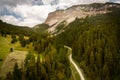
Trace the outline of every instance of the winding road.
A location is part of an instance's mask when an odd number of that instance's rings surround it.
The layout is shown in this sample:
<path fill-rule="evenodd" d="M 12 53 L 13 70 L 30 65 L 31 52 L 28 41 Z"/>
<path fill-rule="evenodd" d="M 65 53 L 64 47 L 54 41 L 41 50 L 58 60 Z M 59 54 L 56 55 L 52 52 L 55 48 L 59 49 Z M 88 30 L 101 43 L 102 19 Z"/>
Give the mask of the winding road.
<path fill-rule="evenodd" d="M 67 46 L 63 46 L 68 49 L 68 54 L 69 54 L 68 58 L 70 62 L 75 68 L 78 73 L 81 80 L 85 80 L 85 79 L 80 69 L 74 61 L 73 62 L 72 55 L 72 49 L 69 47 Z"/>

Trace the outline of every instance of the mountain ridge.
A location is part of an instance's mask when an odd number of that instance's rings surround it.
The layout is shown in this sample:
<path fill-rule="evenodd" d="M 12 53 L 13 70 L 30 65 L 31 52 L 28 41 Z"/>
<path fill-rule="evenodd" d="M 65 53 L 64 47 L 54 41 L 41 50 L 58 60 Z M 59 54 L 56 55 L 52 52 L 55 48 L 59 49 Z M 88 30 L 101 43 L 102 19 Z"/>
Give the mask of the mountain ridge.
<path fill-rule="evenodd" d="M 98 14 L 105 14 L 111 12 L 111 9 L 115 7 L 116 8 L 120 8 L 120 4 L 116 3 L 104 3 L 106 4 L 100 3 L 92 3 L 94 4 L 90 4 L 76 5 L 71 7 L 65 10 L 60 10 L 53 12 L 49 13 L 49 14 L 45 22 L 43 23 L 50 25 L 48 26 L 52 26 L 48 29 L 48 32 L 54 32 L 57 25 L 55 24 L 58 24 L 64 21 L 68 22 L 66 23 L 68 24 L 75 20 L 77 18 L 75 17 L 80 18 L 84 18 L 88 16 L 94 16 Z"/>

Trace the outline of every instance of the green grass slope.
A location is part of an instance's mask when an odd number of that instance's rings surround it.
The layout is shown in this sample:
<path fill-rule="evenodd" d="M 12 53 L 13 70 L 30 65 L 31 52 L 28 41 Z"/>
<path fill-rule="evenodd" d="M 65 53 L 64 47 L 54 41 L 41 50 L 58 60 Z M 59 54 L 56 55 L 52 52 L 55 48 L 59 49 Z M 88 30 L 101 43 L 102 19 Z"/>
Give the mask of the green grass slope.
<path fill-rule="evenodd" d="M 10 39 L 11 41 L 10 37 L 5 38 L 5 37 L 0 36 L 0 58 L 2 61 L 5 57 L 10 51 Z M 1 60 L 0 63 L 0 67 L 2 63 L 2 62 Z"/>
<path fill-rule="evenodd" d="M 26 47 L 21 47 L 20 43 L 18 40 L 15 44 L 11 44 L 11 39 L 12 41 L 11 36 L 7 35 L 7 37 L 4 37 L 0 36 L 0 61 L 1 59 L 0 64 L 0 68 L 2 64 L 2 63 L 5 58 L 10 52 L 10 48 L 13 48 L 13 50 L 24 51 L 26 51 L 33 50 L 32 45 L 33 44 L 26 45 Z"/>

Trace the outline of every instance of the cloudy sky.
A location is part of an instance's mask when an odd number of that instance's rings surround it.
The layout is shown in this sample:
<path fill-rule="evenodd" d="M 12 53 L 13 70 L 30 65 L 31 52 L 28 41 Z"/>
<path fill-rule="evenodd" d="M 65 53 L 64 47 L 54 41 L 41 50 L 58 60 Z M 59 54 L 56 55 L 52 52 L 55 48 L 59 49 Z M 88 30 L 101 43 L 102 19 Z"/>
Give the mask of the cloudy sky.
<path fill-rule="evenodd" d="M 49 13 L 54 11 L 58 9 L 65 9 L 73 5 L 80 4 L 87 4 L 97 2 L 101 2 L 103 3 L 111 1 L 109 2 L 115 2 L 120 3 L 120 0 L 0 0 L 0 19 L 4 21 L 5 22 L 10 23 L 16 25 L 22 26 L 26 26 L 33 27 L 33 26 L 44 22 L 46 19 Z"/>

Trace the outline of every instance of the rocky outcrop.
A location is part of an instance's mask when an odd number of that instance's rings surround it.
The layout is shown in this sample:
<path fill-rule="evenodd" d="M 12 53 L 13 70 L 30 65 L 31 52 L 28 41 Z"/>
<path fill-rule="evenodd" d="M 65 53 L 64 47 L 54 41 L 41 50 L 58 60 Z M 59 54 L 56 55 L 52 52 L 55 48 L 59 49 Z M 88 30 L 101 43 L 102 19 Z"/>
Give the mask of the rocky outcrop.
<path fill-rule="evenodd" d="M 59 22 L 66 21 L 69 25 L 70 22 L 74 21 L 76 17 L 81 18 L 85 18 L 87 16 L 93 16 L 99 14 L 104 14 L 110 12 L 110 9 L 108 8 L 115 7 L 119 7 L 120 9 L 120 5 L 119 4 L 109 3 L 104 4 L 100 3 L 93 3 L 95 4 L 83 5 L 77 5 L 69 8 L 65 10 L 60 10 L 53 12 L 49 14 L 47 20 L 46 18 L 45 24 L 47 24 L 52 27 L 54 27 L 54 29 L 51 29 L 51 28 L 47 31 L 51 31 L 55 29 L 55 26 L 58 26 L 55 24 L 61 23 Z"/>

